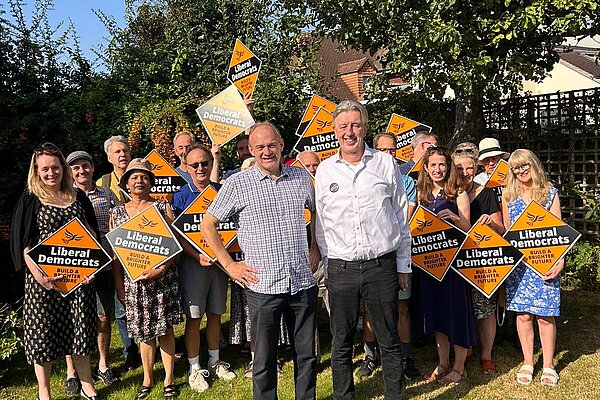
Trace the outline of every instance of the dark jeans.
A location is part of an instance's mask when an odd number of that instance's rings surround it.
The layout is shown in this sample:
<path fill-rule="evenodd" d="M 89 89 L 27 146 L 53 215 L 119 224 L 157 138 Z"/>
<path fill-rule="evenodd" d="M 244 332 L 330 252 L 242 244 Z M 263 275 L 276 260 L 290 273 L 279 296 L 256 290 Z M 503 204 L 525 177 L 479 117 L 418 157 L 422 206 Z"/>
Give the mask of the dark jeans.
<path fill-rule="evenodd" d="M 115 292 L 115 318 L 121 340 L 123 344 L 123 354 L 126 359 L 129 357 L 135 357 L 138 353 L 138 347 L 133 338 L 129 337 L 127 329 L 127 323 L 125 307 L 118 299 Z"/>
<path fill-rule="evenodd" d="M 277 399 L 277 354 L 281 316 L 284 315 L 288 330 L 293 351 L 295 394 L 295 400 L 316 399 L 316 370 L 317 366 L 315 352 L 315 316 L 317 300 L 317 287 L 313 287 L 294 294 L 262 294 L 246 289 L 247 298 L 251 321 L 251 335 L 254 343 L 255 351 L 253 366 L 253 400 L 272 400 Z"/>
<path fill-rule="evenodd" d="M 397 302 L 399 287 L 395 251 L 374 260 L 350 262 L 332 259 L 328 263 L 328 284 L 330 308 L 331 308 L 330 323 L 332 334 L 332 349 L 331 360 L 334 394 L 334 399 L 353 399 L 355 394 L 352 363 L 353 342 L 359 316 L 359 304 L 362 299 L 371 319 L 381 354 L 386 400 L 404 399 L 405 393 L 405 384 L 401 354 L 400 340 L 397 332 L 398 312 Z"/>

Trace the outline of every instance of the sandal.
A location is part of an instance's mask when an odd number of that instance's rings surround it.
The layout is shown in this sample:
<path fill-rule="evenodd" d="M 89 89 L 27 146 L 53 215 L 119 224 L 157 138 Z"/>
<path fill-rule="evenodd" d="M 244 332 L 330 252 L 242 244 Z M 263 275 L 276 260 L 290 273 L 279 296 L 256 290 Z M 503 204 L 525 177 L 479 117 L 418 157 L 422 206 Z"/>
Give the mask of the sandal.
<path fill-rule="evenodd" d="M 533 376 L 534 367 L 531 365 L 523 364 L 523 365 L 517 373 L 517 377 L 516 378 L 518 383 L 522 385 L 528 385 L 532 382 Z"/>
<path fill-rule="evenodd" d="M 552 387 L 556 386 L 559 380 L 559 376 L 555 370 L 556 369 L 550 368 L 543 368 L 543 371 L 541 377 L 541 384 L 545 386 Z"/>
<path fill-rule="evenodd" d="M 494 373 L 498 372 L 495 365 L 491 359 L 481 359 L 481 366 L 484 374 Z"/>
<path fill-rule="evenodd" d="M 163 397 L 166 399 L 171 399 L 176 397 L 179 396 L 180 392 L 176 385 L 175 384 L 171 384 L 164 387 L 163 392 Z"/>
<path fill-rule="evenodd" d="M 437 380 L 442 376 L 447 374 L 450 368 L 449 366 L 444 366 L 440 364 L 438 364 L 432 373 L 428 375 L 424 375 L 423 377 L 426 382 L 431 383 Z"/>
<path fill-rule="evenodd" d="M 456 369 L 452 369 L 448 374 L 441 378 L 438 382 L 442 385 L 456 385 L 462 382 L 462 380 L 466 378 L 467 376 L 466 370 L 464 369 L 460 371 Z M 458 379 L 454 379 L 450 378 L 450 375 L 454 373 L 458 375 Z"/>
<path fill-rule="evenodd" d="M 147 397 L 151 392 L 153 388 L 154 387 L 150 387 L 144 386 L 142 385 L 136 396 L 136 399 L 143 399 Z"/>

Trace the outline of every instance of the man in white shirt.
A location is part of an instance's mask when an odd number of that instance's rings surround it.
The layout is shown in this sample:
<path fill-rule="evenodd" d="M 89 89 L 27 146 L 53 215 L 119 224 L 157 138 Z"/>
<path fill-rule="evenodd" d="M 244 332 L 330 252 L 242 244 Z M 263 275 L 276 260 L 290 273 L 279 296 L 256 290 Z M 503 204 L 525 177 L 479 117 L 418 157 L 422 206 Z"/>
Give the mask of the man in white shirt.
<path fill-rule="evenodd" d="M 352 370 L 352 354 L 361 298 L 371 317 L 381 352 L 386 399 L 403 399 L 405 395 L 405 384 L 402 362 L 400 341 L 397 330 L 398 314 L 397 296 L 400 289 L 406 287 L 410 269 L 410 232 L 407 219 L 408 202 L 401 173 L 393 157 L 369 148 L 364 141 L 368 124 L 368 116 L 365 107 L 356 101 L 344 100 L 334 110 L 334 132 L 340 144 L 340 150 L 330 158 L 322 162 L 316 174 L 317 241 L 326 265 L 331 313 L 330 322 L 333 339 L 331 360 L 334 394 L 334 399 L 353 399 L 355 394 Z"/>

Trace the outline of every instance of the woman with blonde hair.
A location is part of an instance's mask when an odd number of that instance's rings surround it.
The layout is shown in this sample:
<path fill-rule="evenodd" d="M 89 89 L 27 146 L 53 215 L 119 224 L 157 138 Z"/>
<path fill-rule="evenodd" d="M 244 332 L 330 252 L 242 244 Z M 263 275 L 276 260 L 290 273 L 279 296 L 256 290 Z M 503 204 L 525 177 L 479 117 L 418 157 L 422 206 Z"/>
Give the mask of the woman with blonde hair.
<path fill-rule="evenodd" d="M 431 374 L 424 377 L 429 383 L 438 380 L 444 384 L 458 384 L 467 376 L 464 364 L 467 354 L 467 349 L 475 345 L 475 332 L 471 296 L 466 282 L 453 270 L 448 271 L 441 283 L 416 267 L 413 271 L 413 284 L 418 281 L 418 306 L 419 322 L 414 324 L 421 330 L 420 334 L 425 335 L 435 333 L 438 356 L 438 364 Z M 470 226 L 469 197 L 465 191 L 461 191 L 458 183 L 456 170 L 447 149 L 440 147 L 432 147 L 427 149 L 423 157 L 423 164 L 418 176 L 417 189 L 418 203 L 434 213 L 441 219 L 451 223 L 466 232 Z M 455 361 L 450 366 L 450 344 L 454 345 Z"/>
<path fill-rule="evenodd" d="M 27 189 L 18 202 L 13 215 L 11 230 L 11 252 L 15 267 L 18 271 L 25 266 L 24 327 L 24 342 L 27 361 L 33 365 L 38 383 L 38 400 L 50 400 L 50 376 L 53 359 L 70 355 L 82 385 L 80 395 L 82 399 L 97 399 L 91 372 L 89 354 L 96 350 L 97 323 L 95 290 L 86 276 L 83 284 L 65 297 L 59 292 L 55 282 L 61 280 L 63 276 L 50 277 L 42 273 L 27 254 L 29 250 L 47 238 L 76 216 L 99 238 L 98 226 L 92 205 L 86 195 L 80 190 L 74 188 L 70 170 L 60 150 L 52 143 L 45 143 L 34 150 L 28 173 Z"/>
<path fill-rule="evenodd" d="M 506 288 L 507 309 L 517 312 L 517 329 L 524 359 L 523 365 L 517 373 L 517 383 L 525 385 L 531 384 L 533 376 L 534 318 L 538 323 L 543 356 L 543 369 L 541 377 L 541 385 L 554 386 L 558 383 L 559 377 L 555 370 L 553 361 L 556 337 L 556 326 L 555 317 L 559 315 L 560 299 L 560 274 L 564 265 L 564 259 L 562 259 L 541 278 L 523 263 L 519 264 L 507 279 Z M 536 201 L 560 219 L 561 211 L 558 190 L 551 185 L 539 159 L 534 153 L 526 149 L 518 149 L 513 152 L 508 161 L 510 168 L 507 186 L 504 191 L 502 204 L 504 225 L 507 229 L 522 213 L 531 201 Z"/>
<path fill-rule="evenodd" d="M 478 222 L 487 225 L 499 234 L 503 234 L 505 230 L 503 223 L 501 211 L 494 191 L 479 184 L 474 181 L 477 169 L 478 149 L 473 143 L 460 143 L 452 156 L 459 176 L 459 184 L 464 192 L 468 195 L 470 203 L 470 222 L 472 226 Z M 496 333 L 496 294 L 489 299 L 471 286 L 471 292 L 474 312 L 481 344 L 481 366 L 484 373 L 496 372 L 496 367 L 492 360 L 492 349 Z"/>

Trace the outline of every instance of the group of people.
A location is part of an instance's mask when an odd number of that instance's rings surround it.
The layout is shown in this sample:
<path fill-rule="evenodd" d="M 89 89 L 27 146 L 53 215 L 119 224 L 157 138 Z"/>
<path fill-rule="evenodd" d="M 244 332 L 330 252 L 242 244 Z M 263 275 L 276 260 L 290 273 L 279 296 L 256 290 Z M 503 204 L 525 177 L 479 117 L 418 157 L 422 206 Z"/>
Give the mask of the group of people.
<path fill-rule="evenodd" d="M 228 283 L 231 278 L 231 340 L 238 344 L 250 343 L 252 362 L 245 375 L 252 377 L 254 399 L 277 399 L 278 348 L 283 336 L 292 349 L 296 399 L 316 399 L 317 352 L 316 313 L 318 291 L 326 299 L 332 337 L 331 362 L 334 399 L 354 399 L 353 342 L 362 316 L 365 355 L 356 374 L 364 379 L 381 363 L 386 399 L 405 399 L 405 380 L 421 377 L 411 353 L 412 336 L 434 335 L 439 363 L 424 379 L 454 385 L 466 378 L 465 363 L 479 336 L 482 370 L 487 373 L 497 371 L 491 357 L 496 327 L 496 297 L 484 298 L 451 269 L 440 283 L 411 264 L 410 218 L 419 204 L 466 232 L 477 221 L 502 234 L 533 199 L 561 218 L 557 190 L 551 185 L 538 158 L 530 150 L 518 149 L 509 156 L 494 138 L 483 139 L 479 144 L 461 143 L 451 152 L 438 144 L 436 135 L 420 131 L 412 138 L 413 159 L 401 165 L 395 160 L 396 136 L 386 132 L 376 135 L 371 149 L 365 142 L 369 122 L 366 108 L 356 101 L 344 100 L 334 110 L 334 133 L 340 145 L 336 154 L 320 163 L 318 155 L 308 150 L 297 157 L 307 169 L 283 164 L 284 142 L 277 128 L 269 122 L 258 122 L 236 141 L 236 151 L 242 166 L 219 179 L 220 146 L 209 149 L 197 144 L 192 133 L 180 133 L 174 139 L 174 150 L 180 161 L 178 170 L 187 181 L 169 203 L 150 196 L 155 177 L 147 160 L 133 159 L 126 139 L 120 135 L 107 139 L 104 150 L 114 170 L 93 182 L 94 164 L 91 155 L 78 149 L 65 158 L 57 147 L 47 142 L 33 152 L 25 191 L 13 214 L 11 249 L 16 268 L 25 270 L 24 338 L 27 361 L 35 366 L 39 400 L 49 400 L 51 361 L 68 355 L 66 390 L 85 399 L 98 399 L 94 378 L 110 383 L 119 380 L 111 370 L 109 357 L 111 313 L 115 313 L 128 367 L 135 368 L 141 359 L 143 381 L 136 398 L 146 398 L 155 386 L 153 370 L 157 338 L 164 367 L 163 397 L 172 398 L 180 394 L 174 378 L 175 342 L 173 327 L 185 320 L 185 346 L 189 366 L 187 377 L 192 390 L 206 391 L 209 377 L 230 380 L 236 377 L 229 364 L 220 359 L 221 317 L 226 311 Z M 178 235 L 184 253 L 131 281 L 116 256 L 110 266 L 63 298 L 54 282 L 63 278 L 45 276 L 26 253 L 74 217 L 81 220 L 112 255 L 105 235 L 154 203 L 169 224 L 210 184 L 219 192 L 201 221 L 201 232 L 216 256 L 216 264 Z M 524 359 L 515 379 L 520 384 L 531 384 L 533 373 L 534 319 L 538 322 L 543 354 L 542 385 L 554 386 L 559 380 L 553 362 L 560 297 L 561 261 L 542 278 L 520 263 L 506 281 L 506 309 L 514 311 Z M 219 238 L 219 223 L 234 221 L 243 258 L 234 260 Z M 505 191 L 485 188 L 485 183 L 501 159 L 508 159 L 510 170 Z M 200 323 L 206 315 L 207 368 L 200 367 Z M 89 355 L 98 349 L 99 365 L 92 371 Z M 311 211 L 311 224 L 306 229 L 305 210 Z M 421 159 L 423 167 L 410 173 Z"/>

